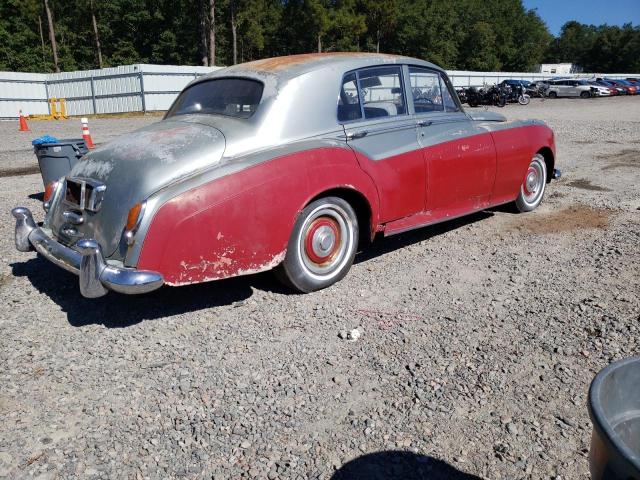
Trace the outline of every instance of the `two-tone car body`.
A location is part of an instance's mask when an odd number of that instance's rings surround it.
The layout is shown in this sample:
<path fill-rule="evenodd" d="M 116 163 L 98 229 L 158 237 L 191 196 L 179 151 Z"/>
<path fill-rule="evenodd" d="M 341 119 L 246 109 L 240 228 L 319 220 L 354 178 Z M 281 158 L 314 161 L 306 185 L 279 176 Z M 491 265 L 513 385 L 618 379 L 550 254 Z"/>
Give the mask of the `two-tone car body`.
<path fill-rule="evenodd" d="M 526 212 L 540 204 L 547 183 L 556 175 L 554 134 L 542 121 L 509 121 L 488 111 L 469 116 L 462 108 L 444 71 L 431 63 L 412 58 L 379 54 L 305 54 L 257 61 L 220 70 L 194 81 L 184 89 L 162 121 L 121 137 L 89 153 L 50 190 L 43 226 L 38 226 L 27 208 L 15 208 L 17 249 L 34 249 L 55 263 L 79 275 L 82 294 L 94 298 L 112 290 L 125 293 L 144 293 L 165 284 L 177 286 L 255 273 L 277 267 L 280 277 L 300 292 L 327 287 L 347 274 L 357 249 L 379 235 L 391 235 L 510 202 Z"/>

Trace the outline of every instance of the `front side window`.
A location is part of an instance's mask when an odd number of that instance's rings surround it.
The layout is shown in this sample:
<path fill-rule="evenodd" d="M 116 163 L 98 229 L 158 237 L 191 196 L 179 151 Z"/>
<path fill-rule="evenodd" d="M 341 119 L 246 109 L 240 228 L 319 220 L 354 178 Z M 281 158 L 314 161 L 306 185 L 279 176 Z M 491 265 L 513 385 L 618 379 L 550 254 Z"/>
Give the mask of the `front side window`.
<path fill-rule="evenodd" d="M 440 112 L 444 111 L 444 107 L 439 78 L 438 74 L 421 68 L 410 67 L 409 70 L 410 81 L 415 111 L 417 114 L 436 111 Z"/>
<path fill-rule="evenodd" d="M 401 68 L 398 66 L 381 67 L 371 68 L 359 71 L 358 76 L 360 92 L 363 104 L 365 118 L 369 119 L 373 118 L 394 116 L 407 114 L 407 112 L 402 81 Z"/>
<path fill-rule="evenodd" d="M 180 115 L 195 114 L 216 114 L 240 118 L 249 118 L 257 109 L 262 97 L 263 89 L 263 84 L 255 80 L 244 78 L 218 78 L 197 83 L 182 91 L 167 113 L 166 118 Z"/>

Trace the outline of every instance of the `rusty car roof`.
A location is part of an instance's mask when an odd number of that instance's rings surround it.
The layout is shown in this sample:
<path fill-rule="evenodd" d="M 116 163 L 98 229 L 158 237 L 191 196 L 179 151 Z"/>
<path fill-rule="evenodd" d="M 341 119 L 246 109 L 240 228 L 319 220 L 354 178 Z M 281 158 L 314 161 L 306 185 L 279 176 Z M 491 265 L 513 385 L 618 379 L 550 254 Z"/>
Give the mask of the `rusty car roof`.
<path fill-rule="evenodd" d="M 239 64 L 218 70 L 202 77 L 200 79 L 233 75 L 272 75 L 284 80 L 290 79 L 318 69 L 341 67 L 344 71 L 384 64 L 407 64 L 420 65 L 442 71 L 441 68 L 429 62 L 405 56 L 381 53 L 349 52 L 333 52 L 329 53 L 311 53 L 269 58 Z"/>

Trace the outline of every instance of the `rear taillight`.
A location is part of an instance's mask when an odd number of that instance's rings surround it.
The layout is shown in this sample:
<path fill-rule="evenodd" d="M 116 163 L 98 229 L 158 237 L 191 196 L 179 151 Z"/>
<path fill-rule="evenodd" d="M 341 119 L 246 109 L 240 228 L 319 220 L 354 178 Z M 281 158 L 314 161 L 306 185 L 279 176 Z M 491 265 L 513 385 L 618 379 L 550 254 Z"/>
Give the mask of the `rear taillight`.
<path fill-rule="evenodd" d="M 48 211 L 58 185 L 58 181 L 52 181 L 46 185 L 43 198 L 43 207 L 45 211 Z"/>

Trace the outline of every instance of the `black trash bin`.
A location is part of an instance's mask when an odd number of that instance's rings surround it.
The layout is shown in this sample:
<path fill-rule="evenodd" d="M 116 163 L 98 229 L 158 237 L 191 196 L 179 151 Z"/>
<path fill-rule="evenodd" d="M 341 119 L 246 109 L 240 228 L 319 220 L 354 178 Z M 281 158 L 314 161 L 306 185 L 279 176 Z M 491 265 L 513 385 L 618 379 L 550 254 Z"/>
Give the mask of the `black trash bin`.
<path fill-rule="evenodd" d="M 615 362 L 604 369 L 594 378 L 590 388 L 588 402 L 589 411 L 593 426 L 590 456 L 590 471 L 593 480 L 640 480 L 640 356 Z"/>
<path fill-rule="evenodd" d="M 84 139 L 63 139 L 53 143 L 45 143 L 34 146 L 34 151 L 38 159 L 39 166 L 45 188 L 50 182 L 58 180 L 61 176 L 66 176 L 78 160 L 89 151 Z"/>

